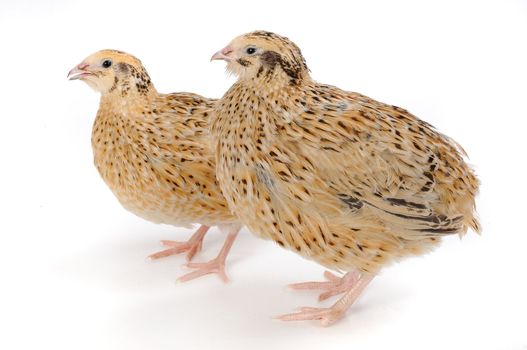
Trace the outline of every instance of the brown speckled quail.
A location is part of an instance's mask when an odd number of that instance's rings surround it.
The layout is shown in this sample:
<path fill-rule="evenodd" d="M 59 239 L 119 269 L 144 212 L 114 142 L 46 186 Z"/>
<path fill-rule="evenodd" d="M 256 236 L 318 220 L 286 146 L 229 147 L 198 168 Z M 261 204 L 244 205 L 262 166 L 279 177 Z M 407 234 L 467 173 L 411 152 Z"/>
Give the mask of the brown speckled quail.
<path fill-rule="evenodd" d="M 336 87 L 314 82 L 299 48 L 287 38 L 269 32 L 257 31 L 236 38 L 226 47 L 211 58 L 227 60 L 227 69 L 239 78 L 217 104 L 211 126 L 216 149 L 217 175 L 222 190 L 231 208 L 252 232 L 332 269 L 347 272 L 342 279 L 327 271 L 327 282 L 311 282 L 292 285 L 297 289 L 324 289 L 321 299 L 345 293 L 331 308 L 302 308 L 300 312 L 281 316 L 281 320 L 319 320 L 326 326 L 343 317 L 350 306 L 383 266 L 407 256 L 422 254 L 431 250 L 448 234 L 464 234 L 468 229 L 481 230 L 475 215 L 475 199 L 479 183 L 473 171 L 464 160 L 464 152 L 458 144 L 428 124 L 401 108 L 382 103 L 357 93 L 344 91 Z"/>
<path fill-rule="evenodd" d="M 198 222 L 201 226 L 187 242 L 161 241 L 170 248 L 150 256 L 154 259 L 187 251 L 187 260 L 191 260 L 201 248 L 203 239 L 210 226 L 217 226 L 230 232 L 218 257 L 206 263 L 188 263 L 189 267 L 198 269 L 178 279 L 185 281 L 213 272 L 218 273 L 223 280 L 227 280 L 224 268 L 226 256 L 240 228 L 237 220 L 231 213 L 216 181 L 214 156 L 210 146 L 209 121 L 216 101 L 191 93 L 162 94 L 157 92 L 140 60 L 126 53 L 115 50 L 102 50 L 91 55 L 70 71 L 68 78 L 82 80 L 95 90 L 101 93 L 100 106 L 93 126 L 92 141 L 95 164 L 100 174 L 124 208 L 149 221 L 185 227 Z"/>

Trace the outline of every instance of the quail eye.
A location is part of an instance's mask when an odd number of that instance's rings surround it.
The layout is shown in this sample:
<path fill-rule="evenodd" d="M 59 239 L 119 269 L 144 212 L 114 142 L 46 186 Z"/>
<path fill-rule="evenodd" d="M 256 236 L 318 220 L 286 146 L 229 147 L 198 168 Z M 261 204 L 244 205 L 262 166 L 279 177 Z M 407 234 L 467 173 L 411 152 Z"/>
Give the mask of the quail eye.
<path fill-rule="evenodd" d="M 108 68 L 112 65 L 112 61 L 108 59 L 106 61 L 105 59 L 102 63 L 102 67 L 107 68 Z"/>
<path fill-rule="evenodd" d="M 256 52 L 256 48 L 252 47 L 248 47 L 246 50 L 246 53 L 250 55 L 252 55 Z"/>

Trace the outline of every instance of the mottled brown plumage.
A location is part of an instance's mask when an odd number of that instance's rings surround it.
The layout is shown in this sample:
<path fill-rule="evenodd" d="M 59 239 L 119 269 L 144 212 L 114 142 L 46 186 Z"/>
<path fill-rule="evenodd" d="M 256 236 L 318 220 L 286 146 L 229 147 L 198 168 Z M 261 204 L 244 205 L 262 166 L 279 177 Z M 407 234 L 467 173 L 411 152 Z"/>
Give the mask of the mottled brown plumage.
<path fill-rule="evenodd" d="M 188 250 L 188 260 L 201 248 L 201 243 L 208 227 L 218 225 L 231 231 L 229 248 L 239 227 L 235 218 L 229 210 L 215 178 L 215 162 L 210 146 L 208 127 L 215 101 L 192 93 L 161 94 L 156 91 L 146 71 L 138 59 L 128 54 L 114 50 L 102 50 L 88 57 L 70 72 L 71 79 L 81 79 L 101 94 L 100 104 L 92 131 L 92 142 L 95 164 L 101 176 L 123 206 L 133 213 L 149 221 L 187 227 L 195 222 L 204 225 L 189 242 L 183 243 L 164 241 L 171 249 L 152 255 L 153 259 Z M 202 269 L 189 276 L 196 277 L 206 269 Z"/>
<path fill-rule="evenodd" d="M 349 272 L 340 283 L 329 277 L 331 283 L 349 286 L 347 294 L 330 309 L 305 308 L 301 313 L 283 316 L 283 320 L 320 319 L 325 324 L 330 324 L 340 318 L 366 285 L 381 268 L 398 259 L 430 251 L 447 234 L 463 234 L 470 228 L 480 231 L 474 212 L 478 181 L 473 171 L 464 160 L 464 152 L 458 144 L 428 124 L 401 108 L 382 103 L 357 93 L 344 91 L 336 87 L 318 83 L 311 79 L 306 63 L 298 47 L 286 38 L 267 32 L 253 32 L 236 38 L 224 49 L 212 57 L 228 61 L 228 69 L 240 78 L 217 103 L 212 123 L 212 131 L 216 149 L 218 181 L 231 208 L 251 231 L 332 269 Z M 309 287 L 322 287 L 320 283 Z"/>

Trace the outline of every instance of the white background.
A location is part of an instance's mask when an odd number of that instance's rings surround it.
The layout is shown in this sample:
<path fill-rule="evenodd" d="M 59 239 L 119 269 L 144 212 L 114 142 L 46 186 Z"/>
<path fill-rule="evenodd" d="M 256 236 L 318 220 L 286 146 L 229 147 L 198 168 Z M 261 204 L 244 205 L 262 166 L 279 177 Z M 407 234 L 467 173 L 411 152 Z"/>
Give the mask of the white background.
<path fill-rule="evenodd" d="M 288 3 L 284 0 L 232 3 L 226 0 L 159 3 L 155 1 L 1 1 L 0 6 L 0 168 L 0 235 L 0 348 L 7 349 L 348 349 L 527 349 L 526 262 L 526 192 L 527 6 L 526 1 L 438 1 L 433 5 L 420 1 L 328 1 Z M 186 272 L 183 255 L 151 263 L 144 258 L 160 248 L 158 239 L 186 239 L 192 231 L 148 223 L 123 210 L 93 168 L 90 140 L 91 128 L 98 105 L 98 96 L 83 83 L 66 81 L 67 71 L 93 52 L 107 47 L 124 50 L 141 58 L 160 92 L 189 91 L 219 98 L 233 81 L 225 76 L 222 62 L 209 63 L 209 57 L 235 36 L 256 29 L 271 30 L 292 38 L 302 49 L 315 79 L 406 108 L 462 143 L 482 181 L 478 206 L 484 229 L 483 236 L 449 237 L 435 253 L 407 260 L 384 270 L 349 312 L 346 319 L 330 328 L 322 328 L 316 323 L 282 323 L 270 318 L 303 305 L 317 305 L 315 293 L 289 291 L 285 284 L 322 278 L 323 268 L 243 231 L 233 248 L 226 267 L 233 282 L 224 286 L 217 276 L 208 276 L 186 284 L 175 284 L 176 277 Z M 205 249 L 196 261 L 214 257 L 225 237 L 215 229 L 206 239 Z"/>

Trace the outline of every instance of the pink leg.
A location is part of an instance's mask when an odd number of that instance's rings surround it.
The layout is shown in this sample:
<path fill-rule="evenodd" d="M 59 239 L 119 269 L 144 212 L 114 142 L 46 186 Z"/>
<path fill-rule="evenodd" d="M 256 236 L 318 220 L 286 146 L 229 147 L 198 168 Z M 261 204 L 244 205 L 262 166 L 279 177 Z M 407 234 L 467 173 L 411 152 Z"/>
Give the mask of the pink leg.
<path fill-rule="evenodd" d="M 345 274 L 342 278 L 335 275 L 329 271 L 325 271 L 324 276 L 329 281 L 323 282 L 307 282 L 291 284 L 290 283 L 289 287 L 296 290 L 325 290 L 325 292 L 319 295 L 319 301 L 322 301 L 330 297 L 343 293 L 352 288 L 352 287 L 358 280 L 361 274 L 356 270 L 354 270 Z"/>
<path fill-rule="evenodd" d="M 225 272 L 225 261 L 234 241 L 240 229 L 240 227 L 229 233 L 221 250 L 217 257 L 207 262 L 199 263 L 188 263 L 187 267 L 196 269 L 197 270 L 177 278 L 179 282 L 185 282 L 202 276 L 208 274 L 214 273 L 218 273 L 221 278 L 224 282 L 228 282 L 228 278 Z"/>
<path fill-rule="evenodd" d="M 172 247 L 164 250 L 150 255 L 149 258 L 153 260 L 168 256 L 182 253 L 186 251 L 187 255 L 186 257 L 187 261 L 191 261 L 195 254 L 201 250 L 204 237 L 210 227 L 209 226 L 201 225 L 199 229 L 193 234 L 189 240 L 185 242 L 181 242 L 166 240 L 162 240 L 161 243 L 165 246 Z"/>
<path fill-rule="evenodd" d="M 319 320 L 323 326 L 327 326 L 331 325 L 344 317 L 346 312 L 355 301 L 369 283 L 374 277 L 374 275 L 359 274 L 360 276 L 356 283 L 354 283 L 338 301 L 329 308 L 302 307 L 299 312 L 279 316 L 276 318 L 285 321 L 317 320 Z"/>

